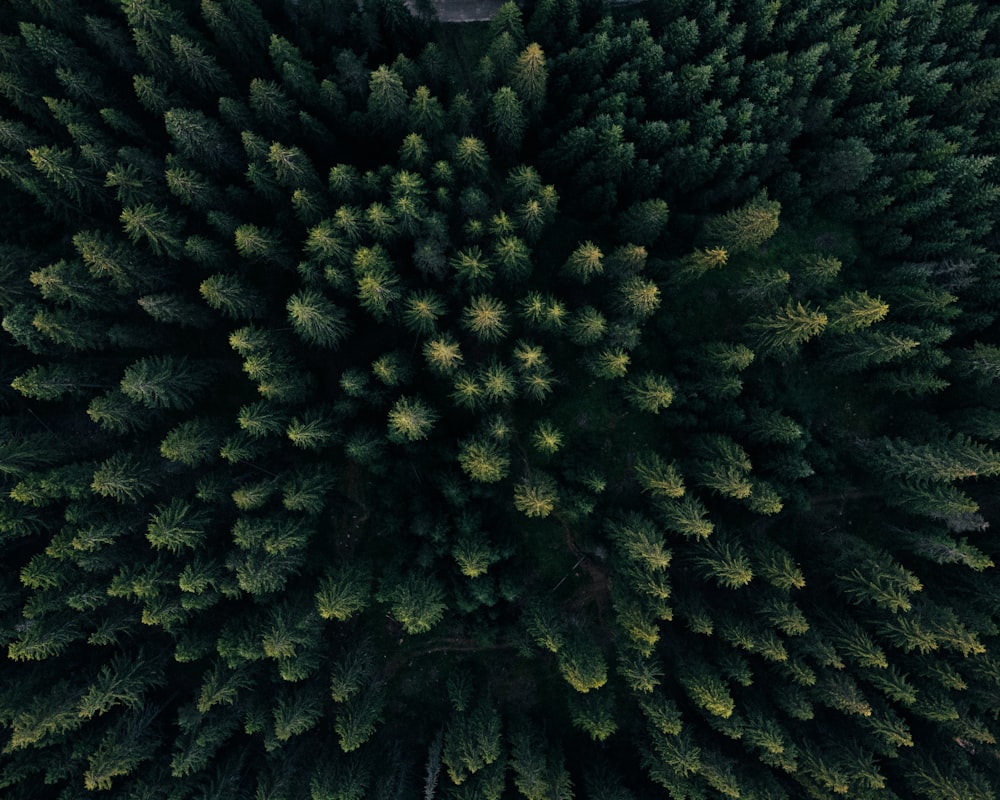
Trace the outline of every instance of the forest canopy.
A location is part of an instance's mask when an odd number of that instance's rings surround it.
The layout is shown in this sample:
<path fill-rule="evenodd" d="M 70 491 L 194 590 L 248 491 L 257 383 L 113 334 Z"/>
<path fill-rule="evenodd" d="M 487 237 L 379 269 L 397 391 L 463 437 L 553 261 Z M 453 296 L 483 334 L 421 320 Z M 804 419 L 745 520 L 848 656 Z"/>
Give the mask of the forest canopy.
<path fill-rule="evenodd" d="M 588 0 L 506 2 L 488 23 L 443 24 L 424 0 L 8 0 L 0 17 L 0 645 L 0 789 L 6 799 L 352 800 L 385 798 L 671 800 L 995 800 L 1000 782 L 1000 587 L 995 519 L 1000 511 L 1000 244 L 994 226 L 1000 193 L 1000 10 L 985 0 L 654 0 L 623 6 Z"/>

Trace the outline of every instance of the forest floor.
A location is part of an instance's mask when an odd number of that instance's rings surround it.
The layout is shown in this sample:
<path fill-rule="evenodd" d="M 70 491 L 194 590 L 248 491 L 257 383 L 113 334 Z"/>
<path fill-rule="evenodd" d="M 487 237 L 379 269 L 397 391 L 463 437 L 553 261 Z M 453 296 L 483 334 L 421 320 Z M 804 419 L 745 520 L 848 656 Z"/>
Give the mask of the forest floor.
<path fill-rule="evenodd" d="M 427 0 L 434 9 L 439 21 L 447 23 L 478 22 L 491 20 L 495 14 L 506 0 Z M 634 5 L 644 0 L 610 0 L 609 5 L 618 6 Z M 413 13 L 417 13 L 417 3 L 413 0 L 406 0 L 406 5 Z"/>
<path fill-rule="evenodd" d="M 467 22 L 490 21 L 503 4 L 503 0 L 431 0 L 431 4 L 435 9 L 438 19 L 442 22 Z M 411 0 L 407 0 L 407 6 L 414 12 L 414 4 Z"/>

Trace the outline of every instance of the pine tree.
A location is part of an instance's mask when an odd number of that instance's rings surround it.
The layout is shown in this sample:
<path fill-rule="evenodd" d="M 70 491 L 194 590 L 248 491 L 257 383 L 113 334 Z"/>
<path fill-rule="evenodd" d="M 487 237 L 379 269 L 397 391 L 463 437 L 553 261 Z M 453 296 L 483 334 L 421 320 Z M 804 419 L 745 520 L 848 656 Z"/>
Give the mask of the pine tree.
<path fill-rule="evenodd" d="M 337 710 L 334 726 L 339 738 L 339 745 L 344 753 L 354 752 L 370 739 L 381 721 L 385 700 L 381 687 L 371 686 L 363 695 L 359 695 L 348 701 Z"/>
<path fill-rule="evenodd" d="M 447 335 L 443 335 L 427 341 L 423 347 L 423 353 L 432 371 L 446 374 L 452 372 L 462 364 L 463 358 L 459 344 L 454 339 Z"/>
<path fill-rule="evenodd" d="M 756 333 L 757 346 L 762 350 L 778 355 L 788 354 L 804 343 L 818 335 L 826 328 L 828 317 L 824 312 L 811 309 L 801 303 L 788 302 L 785 307 L 772 315 L 759 317 L 748 325 L 750 330 Z"/>
<path fill-rule="evenodd" d="M 260 315 L 265 306 L 263 299 L 255 289 L 237 274 L 219 273 L 208 278 L 199 285 L 199 291 L 202 297 L 211 308 L 221 311 L 229 317 L 235 319 L 248 319 Z"/>
<path fill-rule="evenodd" d="M 399 288 L 400 281 L 390 264 L 377 262 L 370 267 L 357 268 L 357 256 L 355 262 L 355 270 L 358 275 L 356 296 L 361 306 L 379 321 L 387 318 L 402 294 Z"/>
<path fill-rule="evenodd" d="M 483 437 L 477 437 L 463 441 L 459 447 L 458 461 L 464 472 L 473 480 L 488 483 L 496 482 L 503 479 L 508 473 L 510 465 L 510 458 L 504 449 L 498 444 Z"/>
<path fill-rule="evenodd" d="M 118 434 L 122 434 L 142 430 L 148 427 L 154 420 L 148 410 L 139 408 L 130 397 L 121 391 L 113 389 L 93 398 L 87 408 L 87 416 L 104 430 Z"/>
<path fill-rule="evenodd" d="M 738 589 L 750 583 L 754 576 L 752 564 L 747 554 L 738 542 L 731 542 L 717 535 L 698 543 L 691 560 L 705 576 L 714 578 L 719 585 L 731 589 Z"/>
<path fill-rule="evenodd" d="M 196 467 L 215 459 L 218 453 L 221 434 L 214 420 L 203 418 L 196 418 L 182 423 L 170 431 L 160 444 L 160 454 L 169 461 L 177 462 L 190 467 Z"/>
<path fill-rule="evenodd" d="M 701 663 L 694 663 L 684 670 L 680 677 L 680 681 L 693 702 L 711 715 L 725 719 L 731 717 L 735 709 L 735 703 L 725 682 L 719 678 L 707 664 Z"/>
<path fill-rule="evenodd" d="M 892 478 L 904 478 L 916 484 L 925 481 L 936 483 L 947 483 L 979 476 L 991 476 L 1000 473 L 1000 454 L 965 436 L 958 434 L 948 439 L 942 439 L 925 444 L 917 444 L 904 439 L 880 439 L 875 448 L 864 448 L 873 450 L 872 455 L 883 475 Z"/>
<path fill-rule="evenodd" d="M 439 415 L 420 398 L 412 399 L 404 396 L 397 399 L 388 415 L 389 440 L 397 443 L 418 441 L 427 438 Z"/>
<path fill-rule="evenodd" d="M 592 306 L 584 306 L 575 311 L 570 322 L 570 338 L 576 344 L 583 346 L 594 344 L 603 338 L 608 329 L 607 320 L 601 312 Z"/>
<path fill-rule="evenodd" d="M 652 245 L 663 233 L 669 218 L 669 209 L 666 202 L 661 199 L 650 199 L 631 206 L 622 213 L 620 222 L 623 238 L 627 241 L 640 245 Z"/>
<path fill-rule="evenodd" d="M 58 400 L 68 395 L 79 396 L 85 394 L 87 389 L 96 389 L 107 388 L 108 385 L 97 382 L 96 378 L 77 365 L 64 363 L 55 363 L 48 365 L 41 365 L 34 367 L 12 380 L 11 387 L 27 398 L 42 400 Z"/>
<path fill-rule="evenodd" d="M 438 320 L 444 314 L 446 309 L 443 299 L 435 292 L 431 291 L 411 292 L 404 300 L 403 321 L 407 328 L 417 334 L 427 336 L 435 332 Z"/>
<path fill-rule="evenodd" d="M 778 219 L 780 212 L 780 203 L 768 200 L 766 191 L 762 193 L 742 207 L 712 220 L 706 227 L 705 236 L 712 245 L 721 245 L 731 255 L 755 249 L 774 235 L 778 228 Z"/>
<path fill-rule="evenodd" d="M 78 205 L 90 201 L 88 195 L 96 188 L 96 184 L 83 165 L 81 165 L 71 149 L 40 146 L 27 150 L 31 163 L 50 183 L 67 196 L 69 200 Z"/>
<path fill-rule="evenodd" d="M 516 152 L 520 147 L 526 127 L 523 104 L 514 89 L 508 86 L 501 86 L 492 96 L 489 103 L 488 118 L 489 127 L 495 132 L 500 149 L 510 152 Z"/>
<path fill-rule="evenodd" d="M 628 382 L 626 393 L 627 399 L 640 410 L 655 414 L 659 413 L 661 409 L 669 407 L 673 401 L 674 395 L 674 390 L 666 378 L 651 372 L 647 372 Z"/>
<path fill-rule="evenodd" d="M 399 226 L 395 216 L 389 208 L 380 202 L 373 202 L 365 211 L 365 220 L 369 233 L 377 242 L 386 243 L 392 240 L 399 233 Z"/>
<path fill-rule="evenodd" d="M 153 356 L 139 360 L 126 369 L 120 383 L 121 391 L 134 402 L 150 408 L 189 409 L 207 386 L 212 375 L 205 366 L 191 362 L 185 357 Z"/>
<path fill-rule="evenodd" d="M 293 417 L 287 428 L 287 436 L 297 448 L 312 450 L 319 450 L 329 446 L 335 442 L 338 437 L 337 425 L 328 412 L 323 408 L 312 407 L 299 416 Z"/>
<path fill-rule="evenodd" d="M 152 758 L 157 742 L 150 730 L 153 714 L 150 709 L 142 709 L 118 717 L 101 740 L 99 746 L 88 758 L 88 768 L 83 775 L 85 788 L 89 790 L 110 790 L 113 785 L 113 778 L 129 775 L 142 762 Z"/>
<path fill-rule="evenodd" d="M 195 509 L 188 503 L 175 497 L 168 505 L 161 505 L 150 515 L 146 538 L 155 549 L 166 549 L 173 553 L 182 552 L 184 548 L 195 549 L 202 544 L 211 517 L 205 511 Z"/>
<path fill-rule="evenodd" d="M 879 298 L 872 298 L 865 291 L 844 295 L 828 306 L 828 312 L 830 320 L 829 329 L 831 333 L 850 333 L 859 329 L 868 327 L 883 320 L 889 312 L 889 305 Z"/>
<path fill-rule="evenodd" d="M 516 381 L 510 369 L 497 361 L 491 361 L 476 373 L 476 382 L 481 389 L 483 402 L 491 403 L 506 403 L 513 399 L 516 392 Z"/>
<path fill-rule="evenodd" d="M 548 76 L 544 51 L 538 43 L 532 42 L 525 47 L 518 56 L 512 68 L 511 75 L 512 86 L 517 93 L 532 110 L 539 110 L 544 103 L 546 93 Z"/>
<path fill-rule="evenodd" d="M 624 349 L 619 348 L 611 350 L 603 350 L 588 364 L 597 377 L 609 380 L 624 377 L 627 373 L 631 360 L 631 356 Z"/>
<path fill-rule="evenodd" d="M 200 88 L 213 95 L 223 93 L 231 83 L 226 74 L 220 67 L 214 57 L 208 53 L 196 42 L 177 34 L 170 35 L 169 43 L 174 59 L 184 76 Z"/>
<path fill-rule="evenodd" d="M 484 175 L 489 164 L 489 155 L 485 145 L 481 140 L 471 136 L 466 136 L 459 140 L 455 146 L 454 155 L 454 160 L 457 166 L 465 173 L 473 178 Z"/>
<path fill-rule="evenodd" d="M 449 261 L 450 266 L 454 269 L 457 277 L 460 282 L 473 288 L 480 288 L 490 283 L 494 275 L 490 260 L 484 256 L 480 248 L 475 246 L 457 252 Z"/>
<path fill-rule="evenodd" d="M 421 85 L 416 88 L 408 107 L 408 120 L 413 130 L 419 135 L 428 139 L 433 140 L 443 129 L 445 120 L 444 111 L 440 101 L 433 95 L 427 86 Z"/>
<path fill-rule="evenodd" d="M 401 77 L 383 64 L 371 73 L 369 82 L 368 111 L 376 126 L 388 131 L 394 130 L 403 123 L 408 113 L 406 91 Z"/>
<path fill-rule="evenodd" d="M 618 288 L 620 305 L 622 310 L 640 320 L 645 319 L 652 316 L 661 303 L 660 289 L 653 281 L 648 281 L 636 276 L 623 281 Z"/>
<path fill-rule="evenodd" d="M 465 536 L 457 541 L 451 552 L 463 575 L 469 578 L 478 578 L 486 574 L 489 568 L 497 559 L 499 554 L 485 539 L 482 535 Z"/>
<path fill-rule="evenodd" d="M 576 696 L 571 696 L 570 700 L 571 714 L 573 725 L 588 734 L 593 741 L 604 742 L 617 731 L 618 727 L 615 717 L 614 697 L 606 690 L 588 694 L 584 697 Z"/>
<path fill-rule="evenodd" d="M 167 132 L 175 143 L 181 154 L 213 173 L 221 167 L 231 170 L 239 167 L 239 160 L 236 149 L 231 143 L 220 124 L 199 111 L 181 108 L 171 108 L 162 112 Z"/>
<path fill-rule="evenodd" d="M 103 462 L 94 472 L 91 487 L 95 494 L 114 499 L 120 503 L 135 502 L 151 492 L 155 486 L 154 478 L 155 474 L 148 464 L 140 456 L 120 451 Z"/>
<path fill-rule="evenodd" d="M 380 592 L 380 599 L 390 603 L 393 617 L 402 625 L 407 634 L 415 635 L 428 632 L 442 620 L 447 607 L 444 601 L 445 594 L 439 583 L 428 577 L 412 575 Z"/>
<path fill-rule="evenodd" d="M 308 342 L 325 348 L 336 349 L 348 333 L 348 325 L 345 312 L 315 290 L 304 290 L 291 296 L 287 302 L 286 307 L 291 324 L 296 333 Z"/>
<path fill-rule="evenodd" d="M 682 497 L 685 491 L 683 479 L 674 464 L 665 463 L 656 453 L 651 452 L 644 454 L 637 459 L 635 467 L 636 475 L 644 491 L 650 492 L 655 496 L 662 496 L 674 498 Z"/>
<path fill-rule="evenodd" d="M 580 245 L 570 256 L 563 268 L 565 272 L 583 283 L 589 282 L 591 278 L 602 273 L 604 269 L 603 262 L 603 253 L 593 242 L 587 241 Z"/>
<path fill-rule="evenodd" d="M 455 714 L 445 732 L 442 760 L 454 784 L 462 784 L 471 776 L 481 771 L 498 760 L 502 752 L 501 737 L 502 731 L 500 717 L 497 711 L 483 701 L 467 714 Z"/>
<path fill-rule="evenodd" d="M 237 226 L 234 232 L 234 240 L 236 251 L 244 258 L 250 261 L 279 264 L 286 258 L 282 247 L 280 235 L 277 230 L 250 224 Z"/>
<path fill-rule="evenodd" d="M 155 320 L 184 327 L 206 328 L 210 321 L 210 317 L 200 305 L 192 302 L 179 293 L 159 293 L 141 296 L 137 302 L 140 307 Z"/>
<path fill-rule="evenodd" d="M 105 306 L 110 300 L 95 287 L 84 265 L 78 260 L 61 260 L 55 263 L 30 272 L 28 278 L 32 286 L 36 288 L 45 300 L 62 305 L 69 305 L 84 310 L 96 310 Z M 13 285 L 15 278 L 13 274 L 6 279 Z M 15 264 L 12 253 L 11 266 Z"/>
<path fill-rule="evenodd" d="M 507 311 L 503 302 L 496 298 L 486 295 L 476 295 L 471 298 L 469 304 L 463 310 L 462 322 L 476 338 L 488 343 L 498 341 L 505 337 L 509 329 L 506 319 Z"/>

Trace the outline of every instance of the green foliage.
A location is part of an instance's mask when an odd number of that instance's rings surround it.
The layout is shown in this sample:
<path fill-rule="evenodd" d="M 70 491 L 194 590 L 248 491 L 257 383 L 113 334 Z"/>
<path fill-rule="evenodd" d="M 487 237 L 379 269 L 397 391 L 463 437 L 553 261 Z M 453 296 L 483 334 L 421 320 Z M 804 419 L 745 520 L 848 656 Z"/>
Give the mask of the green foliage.
<path fill-rule="evenodd" d="M 731 717 L 735 709 L 735 703 L 726 684 L 705 665 L 695 665 L 680 676 L 680 680 L 688 695 L 695 704 L 706 711 L 711 715 L 725 719 Z"/>
<path fill-rule="evenodd" d="M 461 443 L 458 455 L 458 460 L 462 469 L 472 480 L 488 483 L 493 483 L 501 480 L 509 473 L 510 459 L 505 450 L 501 445 L 483 437 L 475 437 Z"/>
<path fill-rule="evenodd" d="M 423 347 L 423 353 L 430 369 L 436 372 L 447 373 L 451 372 L 458 368 L 463 361 L 460 345 L 452 338 L 445 335 L 428 340 Z"/>
<path fill-rule="evenodd" d="M 654 452 L 644 454 L 638 459 L 635 466 L 636 475 L 644 491 L 650 492 L 655 496 L 662 496 L 674 498 L 683 497 L 685 490 L 683 479 L 675 465 L 666 463 Z"/>
<path fill-rule="evenodd" d="M 393 616 L 408 634 L 419 634 L 428 632 L 441 621 L 447 608 L 444 602 L 445 595 L 440 585 L 432 579 L 419 576 L 411 576 L 380 592 L 380 599 L 390 603 Z"/>
<path fill-rule="evenodd" d="M 295 332 L 307 342 L 326 348 L 335 349 L 348 333 L 346 314 L 317 291 L 303 291 L 291 296 L 286 305 L 289 319 Z"/>
<path fill-rule="evenodd" d="M 153 471 L 143 459 L 130 453 L 118 452 L 103 462 L 94 472 L 91 487 L 95 494 L 105 497 L 109 497 L 121 503 L 135 502 L 151 492 L 155 485 Z"/>
<path fill-rule="evenodd" d="M 554 455 L 563 446 L 563 433 L 548 420 L 540 420 L 537 425 L 532 435 L 532 443 L 539 452 L 544 455 Z"/>
<path fill-rule="evenodd" d="M 661 409 L 669 407 L 673 401 L 674 391 L 670 383 L 664 377 L 651 372 L 647 372 L 628 382 L 626 398 L 641 411 L 658 414 Z"/>
<path fill-rule="evenodd" d="M 750 583 L 754 576 L 753 568 L 750 560 L 739 542 L 729 542 L 718 535 L 698 544 L 692 559 L 697 568 L 705 574 L 715 579 L 720 586 L 731 589 L 738 589 Z"/>
<path fill-rule="evenodd" d="M 588 734 L 594 741 L 603 742 L 615 733 L 618 728 L 615 718 L 613 696 L 607 691 L 590 693 L 583 697 L 573 696 L 570 701 L 573 725 Z"/>
<path fill-rule="evenodd" d="M 470 303 L 463 310 L 462 323 L 477 339 L 488 343 L 498 341 L 505 337 L 508 332 L 507 311 L 505 304 L 498 299 L 487 295 L 478 295 L 471 298 Z"/>
<path fill-rule="evenodd" d="M 529 517 L 541 518 L 549 516 L 555 509 L 558 497 L 555 483 L 550 476 L 538 472 L 514 486 L 514 505 L 516 509 Z"/>
<path fill-rule="evenodd" d="M 502 86 L 491 96 L 488 113 L 488 125 L 494 131 L 498 143 L 501 149 L 514 152 L 520 145 L 525 131 L 526 122 L 524 116 L 523 103 L 517 93 L 510 86 Z"/>
<path fill-rule="evenodd" d="M 470 777 L 496 761 L 501 755 L 501 720 L 496 710 L 483 701 L 469 712 L 456 714 L 446 729 L 442 757 L 442 762 L 448 770 L 449 776 L 454 784 L 461 784 Z"/>
<path fill-rule="evenodd" d="M 160 454 L 169 461 L 177 462 L 190 467 L 195 467 L 215 459 L 218 453 L 220 436 L 216 423 L 211 419 L 197 418 L 182 423 L 170 431 L 160 444 Z"/>
<path fill-rule="evenodd" d="M 705 238 L 712 244 L 719 244 L 730 253 L 739 253 L 757 248 L 774 235 L 777 231 L 781 205 L 776 201 L 769 200 L 765 190 L 744 206 L 713 219 L 706 225 Z"/>
<path fill-rule="evenodd" d="M 0 666 L 3 797 L 263 798 L 437 798 L 895 798 L 987 800 L 995 790 L 998 699 L 996 540 L 1000 274 L 995 229 L 1000 18 L 988 2 L 648 3 L 621 9 L 565 0 L 503 5 L 488 24 L 447 24 L 449 4 L 335 0 L 121 0 L 115 13 L 78 0 L 13 0 L 0 16 L 0 314 L 5 339 L 0 418 L 0 629 L 8 658 Z"/>
<path fill-rule="evenodd" d="M 206 368 L 184 357 L 156 356 L 138 360 L 127 368 L 120 382 L 121 391 L 132 401 L 150 408 L 189 409 L 194 405 L 197 398 L 205 389 L 210 379 L 210 373 Z"/>
<path fill-rule="evenodd" d="M 419 398 L 400 397 L 395 403 L 388 414 L 389 440 L 399 442 L 408 441 L 413 442 L 427 438 L 439 415 L 432 408 Z"/>
<path fill-rule="evenodd" d="M 564 646 L 560 648 L 557 654 L 559 670 L 564 679 L 578 692 L 585 694 L 601 688 L 607 681 L 607 664 L 596 643 L 581 633 L 569 637 Z"/>
<path fill-rule="evenodd" d="M 175 497 L 168 505 L 157 506 L 155 512 L 150 515 L 146 538 L 154 548 L 167 550 L 177 554 L 185 549 L 196 549 L 202 544 L 211 516 L 204 510 L 193 509 L 191 505 Z"/>
<path fill-rule="evenodd" d="M 366 607 L 369 596 L 369 578 L 359 568 L 345 566 L 324 578 L 316 595 L 317 610 L 322 618 L 340 621 L 346 621 Z"/>
<path fill-rule="evenodd" d="M 772 315 L 763 316 L 753 321 L 750 328 L 756 335 L 756 345 L 761 350 L 778 355 L 787 354 L 821 333 L 826 327 L 828 319 L 827 314 L 799 303 L 789 301 L 786 306 Z"/>

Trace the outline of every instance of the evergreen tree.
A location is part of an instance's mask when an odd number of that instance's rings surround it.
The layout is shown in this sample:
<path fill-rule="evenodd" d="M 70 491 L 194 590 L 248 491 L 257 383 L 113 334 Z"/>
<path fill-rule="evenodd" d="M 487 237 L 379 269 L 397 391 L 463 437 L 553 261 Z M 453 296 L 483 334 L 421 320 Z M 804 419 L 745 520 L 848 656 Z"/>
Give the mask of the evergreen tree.
<path fill-rule="evenodd" d="M 499 299 L 486 295 L 472 296 L 470 303 L 463 310 L 463 323 L 475 337 L 485 342 L 495 342 L 505 337 L 509 328 L 506 318 L 507 313 L 505 305 Z"/>
<path fill-rule="evenodd" d="M 548 75 L 544 51 L 538 43 L 532 42 L 525 47 L 518 56 L 511 70 L 511 78 L 514 89 L 517 93 L 532 110 L 539 110 L 544 104 L 547 86 Z"/>
<path fill-rule="evenodd" d="M 438 416 L 436 412 L 423 401 L 417 398 L 400 397 L 389 411 L 388 419 L 389 439 L 396 442 L 411 441 L 416 441 L 427 438 Z"/>
<path fill-rule="evenodd" d="M 286 305 L 289 319 L 295 332 L 307 342 L 335 350 L 343 338 L 347 335 L 348 329 L 345 313 L 317 291 L 306 290 L 290 297 Z"/>
<path fill-rule="evenodd" d="M 390 603 L 393 617 L 400 623 L 408 634 L 414 635 L 428 632 L 441 621 L 447 608 L 444 602 L 444 592 L 438 583 L 429 578 L 411 576 L 380 592 L 380 599 Z"/>
<path fill-rule="evenodd" d="M 510 459 L 500 445 L 485 438 L 475 438 L 462 442 L 459 451 L 458 460 L 464 472 L 473 480 L 490 483 L 501 480 L 507 475 L 510 464 Z"/>
<path fill-rule="evenodd" d="M 488 120 L 489 125 L 496 135 L 498 144 L 502 150 L 516 151 L 519 147 L 523 138 L 526 124 L 524 117 L 523 103 L 514 90 L 508 86 L 501 86 L 492 96 L 489 103 Z"/>
<path fill-rule="evenodd" d="M 121 503 L 134 502 L 146 495 L 154 488 L 154 472 L 141 457 L 123 452 L 118 452 L 103 462 L 94 473 L 91 487 L 95 494 L 114 499 Z"/>
<path fill-rule="evenodd" d="M 760 349 L 776 354 L 788 353 L 819 334 L 826 328 L 828 317 L 824 312 L 813 310 L 802 304 L 789 301 L 786 306 L 773 315 L 759 318 L 752 323 L 751 329 L 757 333 L 757 345 Z"/>
<path fill-rule="evenodd" d="M 211 375 L 206 368 L 183 357 L 162 356 L 141 359 L 127 368 L 120 382 L 121 391 L 132 401 L 150 408 L 169 408 L 185 410 L 192 407 L 209 382 Z"/>
<path fill-rule="evenodd" d="M 705 235 L 711 245 L 721 245 L 727 252 L 734 254 L 755 249 L 774 235 L 778 227 L 778 219 L 781 208 L 779 202 L 769 200 L 765 191 L 744 206 L 714 219 L 706 228 Z"/>
<path fill-rule="evenodd" d="M 219 273 L 208 278 L 199 285 L 199 293 L 208 305 L 234 319 L 246 319 L 259 315 L 264 307 L 264 301 L 254 289 L 236 274 L 227 274 Z"/>

